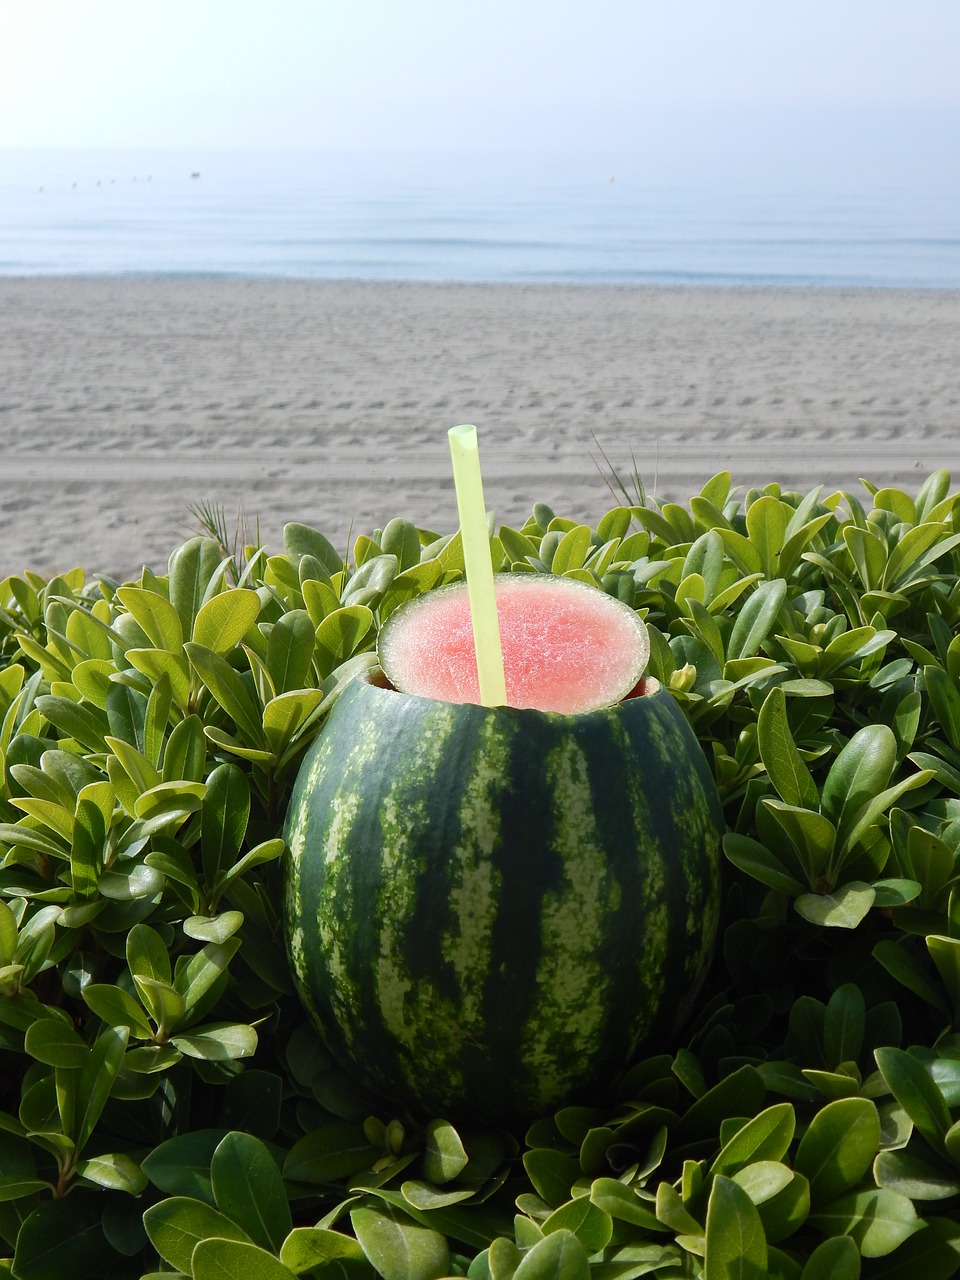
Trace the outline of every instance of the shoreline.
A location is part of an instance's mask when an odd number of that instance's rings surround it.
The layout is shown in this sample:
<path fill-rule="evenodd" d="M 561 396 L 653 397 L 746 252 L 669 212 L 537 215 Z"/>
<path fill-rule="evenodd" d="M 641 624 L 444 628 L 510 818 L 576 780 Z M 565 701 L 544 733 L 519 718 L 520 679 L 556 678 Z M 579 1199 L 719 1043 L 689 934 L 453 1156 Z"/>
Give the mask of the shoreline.
<path fill-rule="evenodd" d="M 443 533 L 457 525 L 445 430 L 467 420 L 478 426 L 488 505 L 501 523 L 520 524 L 536 500 L 594 524 L 615 501 L 600 474 L 603 453 L 625 479 L 635 457 L 651 492 L 684 502 L 718 471 L 728 468 L 739 487 L 776 480 L 792 489 L 857 487 L 857 477 L 914 491 L 931 469 L 960 470 L 960 290 L 742 285 L 517 284 L 298 280 L 274 277 L 0 276 L 0 475 L 0 574 L 84 567 L 123 578 L 145 563 L 160 571 L 179 540 L 195 531 L 189 507 L 221 503 L 230 525 L 239 503 L 274 550 L 287 519 L 312 524 L 338 545 L 398 514 Z"/>

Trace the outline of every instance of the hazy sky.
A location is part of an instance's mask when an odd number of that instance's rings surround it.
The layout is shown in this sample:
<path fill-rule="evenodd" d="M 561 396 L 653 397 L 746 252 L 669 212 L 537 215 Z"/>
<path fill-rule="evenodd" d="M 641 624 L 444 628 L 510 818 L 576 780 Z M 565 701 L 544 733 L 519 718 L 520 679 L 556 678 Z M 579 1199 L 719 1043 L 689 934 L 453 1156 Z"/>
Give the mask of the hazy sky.
<path fill-rule="evenodd" d="M 730 128 L 755 127 L 790 113 L 823 121 L 916 118 L 960 121 L 960 0 L 406 0 L 20 0 L 0 0 L 0 146 L 179 148 L 233 147 L 370 149 L 623 147 L 631 141 L 726 120 Z"/>

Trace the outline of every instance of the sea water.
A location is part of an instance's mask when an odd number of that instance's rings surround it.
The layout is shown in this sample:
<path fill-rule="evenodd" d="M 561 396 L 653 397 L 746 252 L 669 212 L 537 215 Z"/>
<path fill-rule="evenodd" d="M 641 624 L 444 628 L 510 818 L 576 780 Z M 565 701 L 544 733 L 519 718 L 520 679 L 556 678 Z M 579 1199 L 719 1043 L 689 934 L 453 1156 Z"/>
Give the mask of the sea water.
<path fill-rule="evenodd" d="M 891 166 L 839 162 L 817 168 L 779 153 L 764 164 L 687 165 L 662 154 L 509 156 L 328 154 L 309 152 L 243 153 L 0 151 L 0 275 L 159 273 L 379 280 L 845 286 L 960 288 L 960 172 L 932 152 L 916 163 Z"/>

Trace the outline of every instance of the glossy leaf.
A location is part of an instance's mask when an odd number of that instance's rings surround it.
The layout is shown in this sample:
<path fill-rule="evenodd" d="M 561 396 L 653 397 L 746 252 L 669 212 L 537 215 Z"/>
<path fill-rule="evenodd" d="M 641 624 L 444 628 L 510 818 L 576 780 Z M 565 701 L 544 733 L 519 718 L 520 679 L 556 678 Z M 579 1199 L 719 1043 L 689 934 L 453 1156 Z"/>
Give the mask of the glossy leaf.
<path fill-rule="evenodd" d="M 444 1236 L 405 1217 L 389 1205 L 370 1206 L 353 1209 L 349 1215 L 355 1234 L 366 1256 L 384 1280 L 436 1280 L 447 1275 L 449 1270 L 449 1247 Z"/>
<path fill-rule="evenodd" d="M 267 1147 L 255 1137 L 245 1133 L 233 1132 L 227 1135 L 215 1150 L 211 1164 L 211 1181 L 217 1208 L 235 1222 L 242 1223 L 254 1243 L 277 1253 L 292 1227 L 292 1219 L 282 1178 L 275 1162 Z"/>
<path fill-rule="evenodd" d="M 918 1130 L 936 1151 L 944 1151 L 944 1138 L 952 1123 L 950 1113 L 942 1094 L 924 1066 L 907 1051 L 885 1046 L 874 1051 L 877 1064 L 887 1084 Z"/>
<path fill-rule="evenodd" d="M 862 1256 L 868 1258 L 882 1257 L 892 1253 L 921 1227 L 914 1205 L 908 1198 L 896 1192 L 883 1189 L 872 1188 L 849 1194 L 824 1205 L 811 1214 L 810 1224 L 826 1235 L 849 1235 L 857 1245 Z"/>
<path fill-rule="evenodd" d="M 612 1217 L 595 1204 L 589 1197 L 582 1196 L 569 1201 L 553 1211 L 540 1227 L 546 1236 L 561 1230 L 570 1231 L 580 1243 L 588 1255 L 599 1252 L 610 1242 L 613 1232 Z"/>
<path fill-rule="evenodd" d="M 92 1215 L 79 1196 L 43 1202 L 26 1217 L 17 1237 L 11 1273 L 18 1280 L 50 1280 L 54 1277 L 87 1275 L 94 1276 L 102 1273 L 110 1261 L 111 1252 L 103 1235 L 98 1215 Z"/>
<path fill-rule="evenodd" d="M 247 1233 L 227 1216 L 202 1201 L 182 1196 L 172 1196 L 148 1207 L 143 1216 L 144 1225 L 151 1243 L 163 1259 L 181 1271 L 192 1275 L 192 1259 L 194 1250 L 200 1242 L 213 1238 L 253 1244 Z"/>
<path fill-rule="evenodd" d="M 746 1165 L 754 1161 L 780 1161 L 786 1154 L 792 1141 L 796 1126 L 795 1108 L 789 1103 L 779 1103 L 767 1108 L 747 1122 L 722 1148 L 710 1168 L 711 1174 L 731 1177 Z"/>
<path fill-rule="evenodd" d="M 812 1203 L 816 1206 L 831 1201 L 857 1185 L 871 1165 L 879 1150 L 880 1136 L 880 1122 L 876 1107 L 872 1101 L 860 1098 L 849 1098 L 830 1102 L 815 1115 L 800 1142 L 793 1166 L 809 1180 Z"/>
<path fill-rule="evenodd" d="M 786 698 L 781 688 L 775 688 L 766 696 L 758 718 L 758 741 L 761 758 L 772 783 L 785 803 L 792 806 L 815 810 L 819 809 L 819 795 L 814 779 L 794 742 L 787 717 Z"/>
<path fill-rule="evenodd" d="M 513 1276 L 513 1280 L 589 1280 L 590 1266 L 586 1252 L 576 1236 L 565 1230 L 558 1230 L 538 1241 L 523 1257 Z"/>
<path fill-rule="evenodd" d="M 719 1175 L 713 1182 L 707 1208 L 705 1235 L 704 1280 L 761 1280 L 767 1273 L 767 1245 L 758 1211 L 745 1191 L 735 1181 Z"/>
<path fill-rule="evenodd" d="M 859 1280 L 861 1272 L 860 1253 L 854 1241 L 847 1236 L 837 1236 L 825 1240 L 816 1247 L 807 1260 L 801 1275 L 801 1280 Z"/>
<path fill-rule="evenodd" d="M 828 895 L 806 894 L 796 899 L 795 906 L 798 913 L 811 923 L 828 927 L 854 929 L 864 920 L 874 903 L 876 892 L 872 886 L 859 882 L 849 882 Z"/>
<path fill-rule="evenodd" d="M 277 694 L 281 694 L 304 687 L 307 683 L 313 660 L 315 640 L 315 626 L 308 612 L 301 610 L 294 610 L 284 614 L 274 625 L 267 640 L 266 663 Z"/>
<path fill-rule="evenodd" d="M 423 1168 L 425 1176 L 430 1182 L 441 1185 L 454 1179 L 465 1169 L 469 1159 L 460 1137 L 455 1128 L 448 1122 L 441 1120 L 433 1120 L 427 1126 Z"/>
<path fill-rule="evenodd" d="M 294 1280 L 295 1274 L 285 1266 L 271 1253 L 252 1244 L 222 1239 L 209 1239 L 200 1242 L 193 1251 L 191 1262 L 193 1280 Z"/>
<path fill-rule="evenodd" d="M 778 613 L 786 597 L 786 583 L 782 578 L 761 583 L 751 595 L 737 617 L 730 635 L 727 648 L 727 658 L 734 659 L 754 656 L 771 633 Z"/>
<path fill-rule="evenodd" d="M 191 637 L 193 642 L 223 656 L 241 642 L 256 621 L 261 609 L 260 599 L 256 592 L 241 587 L 220 593 L 205 602 L 197 613 Z"/>

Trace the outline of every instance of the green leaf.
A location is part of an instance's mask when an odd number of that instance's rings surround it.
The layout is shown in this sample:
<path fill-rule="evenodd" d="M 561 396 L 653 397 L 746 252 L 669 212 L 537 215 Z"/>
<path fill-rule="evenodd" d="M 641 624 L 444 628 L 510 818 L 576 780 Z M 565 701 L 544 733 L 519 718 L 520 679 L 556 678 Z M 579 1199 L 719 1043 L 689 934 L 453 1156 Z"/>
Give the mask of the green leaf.
<path fill-rule="evenodd" d="M 187 1056 L 210 1061 L 232 1061 L 252 1056 L 256 1051 L 258 1039 L 255 1029 L 250 1025 L 227 1022 L 214 1022 L 192 1029 L 187 1033 L 172 1037 L 170 1043 Z"/>
<path fill-rule="evenodd" d="M 191 1200 L 199 1199 L 213 1206 L 213 1194 L 209 1176 L 213 1153 L 226 1134 L 220 1129 L 198 1129 L 166 1140 L 155 1147 L 140 1163 L 153 1185 L 170 1196 L 183 1196 Z"/>
<path fill-rule="evenodd" d="M 871 1280 L 947 1280 L 955 1274 L 960 1262 L 960 1226 L 952 1219 L 927 1217 L 925 1226 L 913 1234 L 890 1255 L 871 1267 Z"/>
<path fill-rule="evenodd" d="M 249 820 L 251 800 L 249 783 L 245 774 L 235 764 L 225 763 L 216 767 L 208 777 L 206 791 L 201 808 L 201 853 L 204 878 L 208 884 L 213 884 L 219 874 L 227 870 L 234 864 L 241 849 Z"/>
<path fill-rule="evenodd" d="M 723 1146 L 710 1168 L 710 1174 L 731 1177 L 751 1161 L 779 1161 L 786 1155 L 793 1138 L 796 1126 L 795 1112 L 792 1103 L 779 1103 L 767 1108 L 749 1121 Z"/>
<path fill-rule="evenodd" d="M 183 544 L 174 551 L 169 560 L 169 588 L 170 600 L 180 621 L 182 639 L 192 635 L 194 621 L 203 603 L 210 584 L 220 569 L 223 558 L 219 544 L 211 538 L 196 537 Z M 169 647 L 161 644 L 160 649 Z"/>
<path fill-rule="evenodd" d="M 810 1255 L 802 1272 L 801 1280 L 859 1280 L 861 1269 L 859 1250 L 853 1240 L 845 1236 L 838 1236 L 823 1241 Z"/>
<path fill-rule="evenodd" d="M 822 791 L 822 813 L 834 823 L 838 831 L 838 845 L 842 846 L 856 818 L 867 803 L 885 789 L 897 762 L 897 743 L 892 731 L 887 725 L 873 724 L 860 729 L 845 745 L 831 766 Z"/>
<path fill-rule="evenodd" d="M 133 972 L 134 983 L 139 996 L 162 1036 L 166 1036 L 183 1018 L 185 1007 L 183 998 L 170 982 L 165 982 Z"/>
<path fill-rule="evenodd" d="M 824 874 L 835 848 L 836 831 L 832 823 L 821 814 L 810 809 L 791 806 L 770 797 L 764 797 L 761 804 L 796 852 L 809 884 L 816 884 Z M 765 814 L 758 809 L 757 818 L 758 826 L 763 829 Z M 773 844 L 773 836 L 765 831 L 766 838 Z"/>
<path fill-rule="evenodd" d="M 136 864 L 124 870 L 104 872 L 98 882 L 99 893 L 105 898 L 123 902 L 151 898 L 160 895 L 166 879 L 160 870 L 145 864 Z"/>
<path fill-rule="evenodd" d="M 653 1211 L 638 1196 L 637 1191 L 612 1177 L 604 1177 L 593 1180 L 590 1195 L 591 1202 L 611 1217 L 618 1220 L 653 1231 L 662 1230 Z"/>
<path fill-rule="evenodd" d="M 720 1175 L 713 1182 L 707 1207 L 703 1280 L 760 1280 L 767 1274 L 767 1245 L 758 1211 L 745 1191 L 732 1180 Z"/>
<path fill-rule="evenodd" d="M 316 630 L 316 655 L 321 676 L 326 677 L 339 665 L 353 655 L 369 634 L 374 624 L 374 614 L 365 604 L 352 604 L 339 609 L 325 617 Z"/>
<path fill-rule="evenodd" d="M 785 504 L 768 494 L 751 503 L 746 513 L 746 525 L 750 540 L 758 552 L 765 576 L 769 579 L 776 579 L 780 573 L 779 559 L 785 540 L 787 517 Z"/>
<path fill-rule="evenodd" d="M 325 1183 L 349 1178 L 371 1168 L 384 1151 L 369 1142 L 360 1126 L 346 1122 L 333 1122 L 321 1124 L 295 1143 L 286 1156 L 283 1171 L 284 1177 L 294 1182 Z"/>
<path fill-rule="evenodd" d="M 272 1155 L 264 1143 L 249 1134 L 233 1132 L 227 1135 L 215 1150 L 211 1165 L 211 1180 L 217 1208 L 237 1223 L 242 1223 L 254 1243 L 277 1253 L 292 1228 L 292 1219 L 282 1178 Z"/>
<path fill-rule="evenodd" d="M 869 1169 L 879 1150 L 880 1138 L 880 1120 L 875 1104 L 865 1098 L 846 1098 L 830 1102 L 816 1114 L 800 1142 L 794 1162 L 794 1168 L 809 1180 L 812 1203 L 816 1206 L 833 1200 L 855 1186 Z"/>
<path fill-rule="evenodd" d="M 916 1127 L 937 1152 L 945 1152 L 944 1138 L 952 1123 L 949 1110 L 942 1094 L 923 1064 L 906 1051 L 891 1046 L 874 1050 L 877 1064 L 887 1084 Z"/>
<path fill-rule="evenodd" d="M 169 983 L 172 978 L 170 971 L 170 956 L 163 939 L 149 924 L 135 924 L 127 936 L 127 963 L 134 978 L 151 978 L 158 982 Z"/>
<path fill-rule="evenodd" d="M 429 1182 L 439 1185 L 452 1181 L 462 1172 L 468 1163 L 469 1157 L 456 1130 L 449 1122 L 442 1120 L 433 1120 L 427 1125 L 423 1167 L 424 1176 Z"/>
<path fill-rule="evenodd" d="M 570 1231 L 558 1230 L 540 1240 L 525 1253 L 513 1276 L 513 1280 L 590 1280 L 590 1265 L 587 1253 L 577 1238 Z"/>
<path fill-rule="evenodd" d="M 235 1241 L 215 1238 L 201 1241 L 195 1248 L 191 1259 L 193 1280 L 295 1280 L 295 1275 L 272 1254 L 254 1245 Z"/>
<path fill-rule="evenodd" d="M 592 534 L 588 525 L 579 525 L 564 534 L 555 552 L 551 567 L 551 572 L 560 575 L 570 570 L 581 568 L 590 552 L 592 544 Z"/>
<path fill-rule="evenodd" d="M 187 936 L 204 942 L 223 943 L 235 935 L 243 923 L 244 917 L 240 911 L 230 910 L 213 917 L 193 916 L 183 921 L 182 929 Z"/>
<path fill-rule="evenodd" d="M 874 1258 L 891 1254 L 922 1226 L 911 1200 L 895 1191 L 871 1188 L 844 1196 L 825 1205 L 812 1214 L 809 1220 L 811 1226 L 826 1235 L 849 1235 L 857 1245 L 863 1257 Z"/>
<path fill-rule="evenodd" d="M 280 1260 L 297 1275 L 303 1275 L 318 1271 L 325 1263 L 340 1260 L 346 1260 L 353 1263 L 366 1261 L 363 1250 L 356 1240 L 342 1232 L 318 1227 L 296 1228 L 290 1232 L 284 1241 L 280 1253 Z"/>
<path fill-rule="evenodd" d="M 761 708 L 757 724 L 760 755 L 771 782 L 787 805 L 816 811 L 819 807 L 820 799 L 816 784 L 793 740 L 786 711 L 786 696 L 778 686 L 768 694 Z"/>
<path fill-rule="evenodd" d="M 323 692 L 318 689 L 299 689 L 277 695 L 265 705 L 263 711 L 263 728 L 270 746 L 279 755 L 311 720 L 324 698 Z"/>
<path fill-rule="evenodd" d="M 148 1184 L 148 1180 L 138 1164 L 125 1152 L 100 1155 L 77 1163 L 76 1170 L 77 1175 L 109 1190 L 121 1191 L 133 1196 L 139 1196 Z"/>
<path fill-rule="evenodd" d="M 736 618 L 727 647 L 727 659 L 737 659 L 754 656 L 772 631 L 778 613 L 786 598 L 787 584 L 782 578 L 761 583 L 751 595 Z"/>
<path fill-rule="evenodd" d="M 541 1225 L 545 1236 L 560 1230 L 570 1231 L 579 1241 L 588 1255 L 594 1254 L 605 1248 L 612 1238 L 613 1226 L 611 1216 L 593 1203 L 590 1197 L 580 1196 L 555 1209 Z"/>
<path fill-rule="evenodd" d="M 56 1067 L 67 1068 L 82 1067 L 90 1053 L 86 1044 L 73 1028 L 58 1017 L 39 1017 L 28 1029 L 24 1039 L 24 1048 L 27 1054 L 38 1061 Z"/>
<path fill-rule="evenodd" d="M 899 1192 L 914 1201 L 934 1201 L 960 1195 L 960 1176 L 955 1168 L 920 1148 L 913 1149 L 880 1151 L 874 1163 L 874 1178 L 879 1186 Z"/>
<path fill-rule="evenodd" d="M 266 664 L 277 693 L 282 694 L 303 688 L 307 683 L 313 660 L 315 641 L 315 628 L 308 612 L 301 610 L 293 610 L 283 615 L 274 625 L 267 640 Z"/>
<path fill-rule="evenodd" d="M 192 1275 L 192 1259 L 194 1250 L 200 1242 L 213 1238 L 253 1244 L 244 1230 L 225 1215 L 204 1202 L 184 1196 L 172 1196 L 148 1208 L 143 1215 L 144 1226 L 151 1243 L 163 1259 L 179 1270 Z"/>
<path fill-rule="evenodd" d="M 873 905 L 876 894 L 873 886 L 854 881 L 846 884 L 828 895 L 805 894 L 795 900 L 795 908 L 800 915 L 811 923 L 827 927 L 855 929 L 868 914 Z"/>
<path fill-rule="evenodd" d="M 157 593 L 140 587 L 127 586 L 118 588 L 117 597 L 132 616 L 155 648 L 175 652 L 180 650 L 185 635 L 177 609 L 166 599 Z"/>
<path fill-rule="evenodd" d="M 579 1162 L 561 1152 L 545 1148 L 534 1148 L 524 1152 L 523 1161 L 525 1170 L 538 1195 L 551 1207 L 558 1207 L 570 1198 L 572 1185 L 582 1176 Z"/>
<path fill-rule="evenodd" d="M 928 971 L 914 954 L 905 947 L 902 942 L 895 942 L 889 939 L 883 939 L 873 948 L 873 956 L 894 978 L 934 1007 L 946 1012 L 941 992 Z"/>
<path fill-rule="evenodd" d="M 42 1203 L 27 1216 L 19 1230 L 11 1274 L 18 1280 L 51 1280 L 73 1276 L 96 1276 L 102 1274 L 111 1261 L 111 1251 L 103 1235 L 98 1214 L 91 1214 L 89 1201 L 78 1195 Z"/>
<path fill-rule="evenodd" d="M 222 656 L 202 646 L 191 642 L 185 645 L 185 649 L 194 668 L 215 699 L 233 719 L 246 744 L 258 746 L 263 742 L 261 709 L 254 696 L 241 677 Z"/>
<path fill-rule="evenodd" d="M 214 596 L 203 604 L 196 617 L 191 638 L 194 642 L 220 655 L 225 655 L 243 640 L 258 618 L 262 606 L 257 592 L 244 588 L 235 588 Z"/>
<path fill-rule="evenodd" d="M 93 1133 L 119 1074 L 130 1031 L 124 1026 L 106 1028 L 100 1033 L 80 1071 L 78 1095 L 79 1104 L 76 1137 L 76 1146 L 78 1151 L 82 1150 Z"/>
<path fill-rule="evenodd" d="M 724 1119 L 731 1115 L 743 1114 L 748 1115 L 759 1110 L 766 1092 L 761 1076 L 752 1065 L 744 1065 L 723 1078 L 689 1108 L 671 1130 L 671 1137 L 685 1142 L 717 1134 Z"/>
<path fill-rule="evenodd" d="M 952 937 L 939 935 L 927 935 L 926 940 L 927 947 L 947 990 L 955 1010 L 960 1008 L 960 940 Z"/>
<path fill-rule="evenodd" d="M 864 998 L 860 988 L 850 982 L 837 989 L 832 995 L 827 1005 L 824 1021 L 824 1052 L 827 1065 L 835 1066 L 845 1062 L 854 1062 L 859 1059 L 863 1044 L 866 1022 L 866 1010 Z"/>
<path fill-rule="evenodd" d="M 445 1191 L 430 1182 L 410 1179 L 403 1182 L 400 1189 L 404 1199 L 412 1208 L 426 1211 L 450 1206 L 473 1198 L 475 1193 L 472 1188 L 455 1187 Z"/>
<path fill-rule="evenodd" d="M 190 665 L 183 651 L 176 653 L 161 649 L 129 648 L 125 656 L 130 665 L 147 677 L 156 686 L 162 680 L 169 681 L 172 698 L 181 709 L 187 709 L 190 699 Z"/>
<path fill-rule="evenodd" d="M 203 723 L 197 715 L 191 714 L 173 728 L 165 746 L 162 759 L 162 777 L 165 782 L 186 780 L 200 783 L 205 773 L 206 743 L 203 731 Z"/>
<path fill-rule="evenodd" d="M 882 583 L 887 562 L 887 549 L 879 537 L 866 529 L 848 523 L 842 530 L 842 536 L 856 567 L 864 588 L 868 591 L 877 589 Z"/>
<path fill-rule="evenodd" d="M 332 577 L 343 569 L 343 561 L 333 546 L 323 534 L 303 524 L 291 522 L 283 527 L 283 540 L 286 553 L 296 565 L 305 554 L 314 557 L 328 576 Z"/>
<path fill-rule="evenodd" d="M 366 1256 L 384 1280 L 435 1280 L 448 1274 L 450 1265 L 449 1247 L 444 1236 L 405 1217 L 391 1206 L 386 1204 L 352 1209 L 350 1216 L 354 1232 Z"/>
<path fill-rule="evenodd" d="M 785 1165 L 777 1161 L 759 1160 L 748 1163 L 732 1175 L 732 1179 L 740 1188 L 746 1192 L 753 1204 L 759 1207 L 772 1201 L 796 1179 L 801 1179 L 801 1185 L 806 1182 L 800 1175 L 796 1175 Z"/>
<path fill-rule="evenodd" d="M 385 525 L 381 538 L 381 548 L 384 554 L 396 556 L 399 570 L 403 572 L 420 564 L 421 546 L 416 527 L 409 521 L 402 519 L 392 519 Z"/>
<path fill-rule="evenodd" d="M 184 999 L 183 1019 L 187 1019 L 229 966 L 230 961 L 240 946 L 240 939 L 234 936 L 223 943 L 209 943 L 187 960 L 179 959 L 174 980 L 174 987 Z"/>
<path fill-rule="evenodd" d="M 802 894 L 806 886 L 793 875 L 774 853 L 751 837 L 728 831 L 723 838 L 723 850 L 728 860 L 741 870 L 771 888 L 791 896 Z"/>
<path fill-rule="evenodd" d="M 952 550 L 958 543 L 958 538 L 949 536 L 949 525 L 936 523 L 922 523 L 907 531 L 892 549 L 884 572 L 882 585 L 887 590 L 893 592 L 901 589 L 917 576 L 926 565 Z"/>

